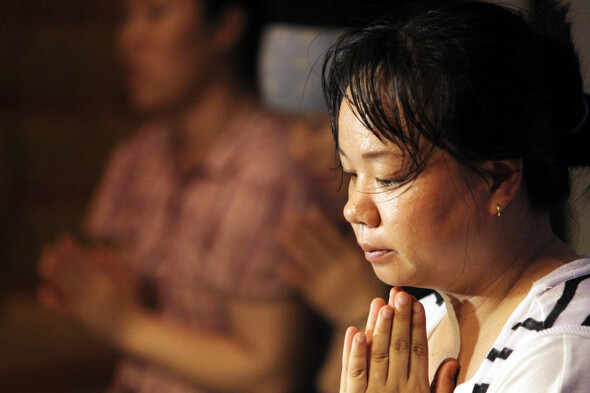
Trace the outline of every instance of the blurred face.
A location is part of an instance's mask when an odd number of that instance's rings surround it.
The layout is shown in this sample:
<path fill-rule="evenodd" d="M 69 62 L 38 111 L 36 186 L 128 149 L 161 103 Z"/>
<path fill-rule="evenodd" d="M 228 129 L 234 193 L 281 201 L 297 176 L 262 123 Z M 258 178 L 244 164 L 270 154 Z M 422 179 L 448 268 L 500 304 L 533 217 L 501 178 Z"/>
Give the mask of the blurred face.
<path fill-rule="evenodd" d="M 128 0 L 124 2 L 126 14 L 119 33 L 119 47 L 126 73 L 126 80 L 132 104 L 139 111 L 166 111 L 193 98 L 207 80 L 207 76 L 215 69 L 216 55 L 210 39 L 212 27 L 203 19 L 200 0 Z"/>
<path fill-rule="evenodd" d="M 458 164 L 449 154 L 441 150 L 436 150 L 424 169 L 414 181 L 404 185 L 400 183 L 405 173 L 401 150 L 393 143 L 380 140 L 362 125 L 345 101 L 339 116 L 339 139 L 340 157 L 344 171 L 350 174 L 349 198 L 344 211 L 345 218 L 352 224 L 358 242 L 379 278 L 390 285 L 403 285 L 452 290 L 473 282 L 473 268 L 478 266 L 475 257 L 479 248 L 479 226 L 485 210 L 485 196 L 489 194 L 489 188 L 482 177 Z"/>

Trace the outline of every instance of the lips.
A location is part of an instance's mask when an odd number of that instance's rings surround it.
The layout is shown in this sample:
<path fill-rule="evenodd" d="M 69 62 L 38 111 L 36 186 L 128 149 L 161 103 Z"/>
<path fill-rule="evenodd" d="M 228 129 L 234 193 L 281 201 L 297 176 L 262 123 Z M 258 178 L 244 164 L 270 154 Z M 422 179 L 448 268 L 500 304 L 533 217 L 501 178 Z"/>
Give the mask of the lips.
<path fill-rule="evenodd" d="M 366 260 L 372 263 L 377 263 L 382 262 L 395 251 L 390 249 L 385 249 L 376 247 L 366 244 L 360 244 L 360 245 L 364 252 Z"/>

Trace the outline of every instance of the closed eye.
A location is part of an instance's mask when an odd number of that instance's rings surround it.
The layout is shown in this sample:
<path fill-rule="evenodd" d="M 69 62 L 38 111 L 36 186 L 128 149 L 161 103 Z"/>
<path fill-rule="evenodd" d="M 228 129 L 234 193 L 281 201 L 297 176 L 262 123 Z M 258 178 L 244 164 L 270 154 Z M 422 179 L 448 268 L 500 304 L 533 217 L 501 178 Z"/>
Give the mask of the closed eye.
<path fill-rule="evenodd" d="M 391 187 L 399 185 L 399 180 L 395 179 L 379 179 L 379 178 L 375 180 L 381 185 L 387 187 Z"/>
<path fill-rule="evenodd" d="M 348 177 L 352 178 L 356 178 L 357 176 L 357 174 L 353 172 L 348 172 L 350 171 L 343 170 L 343 174 Z"/>

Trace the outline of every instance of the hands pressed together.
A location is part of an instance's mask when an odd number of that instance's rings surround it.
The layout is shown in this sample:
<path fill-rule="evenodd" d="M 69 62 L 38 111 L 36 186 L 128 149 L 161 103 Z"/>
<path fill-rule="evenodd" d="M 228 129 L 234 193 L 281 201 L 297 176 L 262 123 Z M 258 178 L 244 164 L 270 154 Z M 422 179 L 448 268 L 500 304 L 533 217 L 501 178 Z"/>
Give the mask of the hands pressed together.
<path fill-rule="evenodd" d="M 70 236 L 64 235 L 58 241 L 44 249 L 40 259 L 38 268 L 42 281 L 39 291 L 39 300 L 46 306 L 76 319 L 103 337 L 112 338 L 122 326 L 126 317 L 142 306 L 137 295 L 138 281 L 125 267 L 116 252 L 109 248 L 100 246 L 85 247 Z"/>
<path fill-rule="evenodd" d="M 365 332 L 361 332 L 354 327 L 348 328 L 344 343 L 340 393 L 357 393 L 372 392 L 395 393 L 449 393 L 455 389 L 455 377 L 459 364 L 454 360 L 445 361 L 440 366 L 431 385 L 428 378 L 429 363 L 425 313 L 422 304 L 400 288 L 392 288 L 388 304 L 381 298 L 374 299 L 371 305 Z"/>
<path fill-rule="evenodd" d="M 385 285 L 379 281 L 356 247 L 318 210 L 310 210 L 302 217 L 290 218 L 281 232 L 283 245 L 290 251 L 295 263 L 288 266 L 284 273 L 287 278 L 296 285 L 309 302 L 338 327 L 348 325 L 364 312 L 367 303 L 373 298 L 364 333 L 352 326 L 346 330 L 340 378 L 340 393 L 363 393 L 367 392 L 398 393 L 451 393 L 455 387 L 455 378 L 458 368 L 456 360 L 448 359 L 438 369 L 433 382 L 429 382 L 429 363 L 425 313 L 422 304 L 400 288 L 392 288 L 388 302 L 374 296 L 380 296 L 387 291 Z M 337 382 L 329 375 L 323 385 L 332 386 Z"/>

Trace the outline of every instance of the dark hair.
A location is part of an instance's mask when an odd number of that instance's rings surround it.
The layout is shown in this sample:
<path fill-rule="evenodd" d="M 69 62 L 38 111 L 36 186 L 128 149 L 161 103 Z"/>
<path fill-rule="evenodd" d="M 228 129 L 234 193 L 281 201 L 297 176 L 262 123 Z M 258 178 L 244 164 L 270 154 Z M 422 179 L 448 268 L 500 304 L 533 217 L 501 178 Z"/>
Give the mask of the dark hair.
<path fill-rule="evenodd" d="M 247 19 L 246 24 L 246 28 L 241 38 L 238 48 L 238 71 L 245 81 L 250 84 L 252 88 L 256 89 L 257 84 L 258 52 L 262 29 L 267 21 L 267 17 L 265 13 L 262 0 L 201 0 L 203 9 L 208 19 L 214 21 L 230 6 L 237 6 L 245 12 Z"/>
<path fill-rule="evenodd" d="M 590 164 L 590 155 L 586 150 L 590 144 L 590 122 L 582 122 L 587 112 L 578 57 L 573 47 L 566 6 L 560 7 L 549 1 L 542 1 L 530 20 L 503 7 L 488 3 L 468 1 L 454 1 L 435 8 L 415 7 L 396 12 L 396 16 L 344 34 L 328 51 L 323 71 L 324 93 L 330 112 L 335 139 L 338 144 L 338 117 L 342 99 L 349 101 L 361 122 L 377 136 L 398 144 L 412 163 L 407 182 L 417 177 L 430 156 L 419 150 L 420 137 L 432 142 L 432 147 L 446 150 L 462 164 L 479 171 L 478 164 L 488 160 L 523 159 L 523 183 L 532 207 L 539 210 L 548 210 L 558 206 L 568 198 L 570 191 L 568 166 L 586 166 Z"/>

